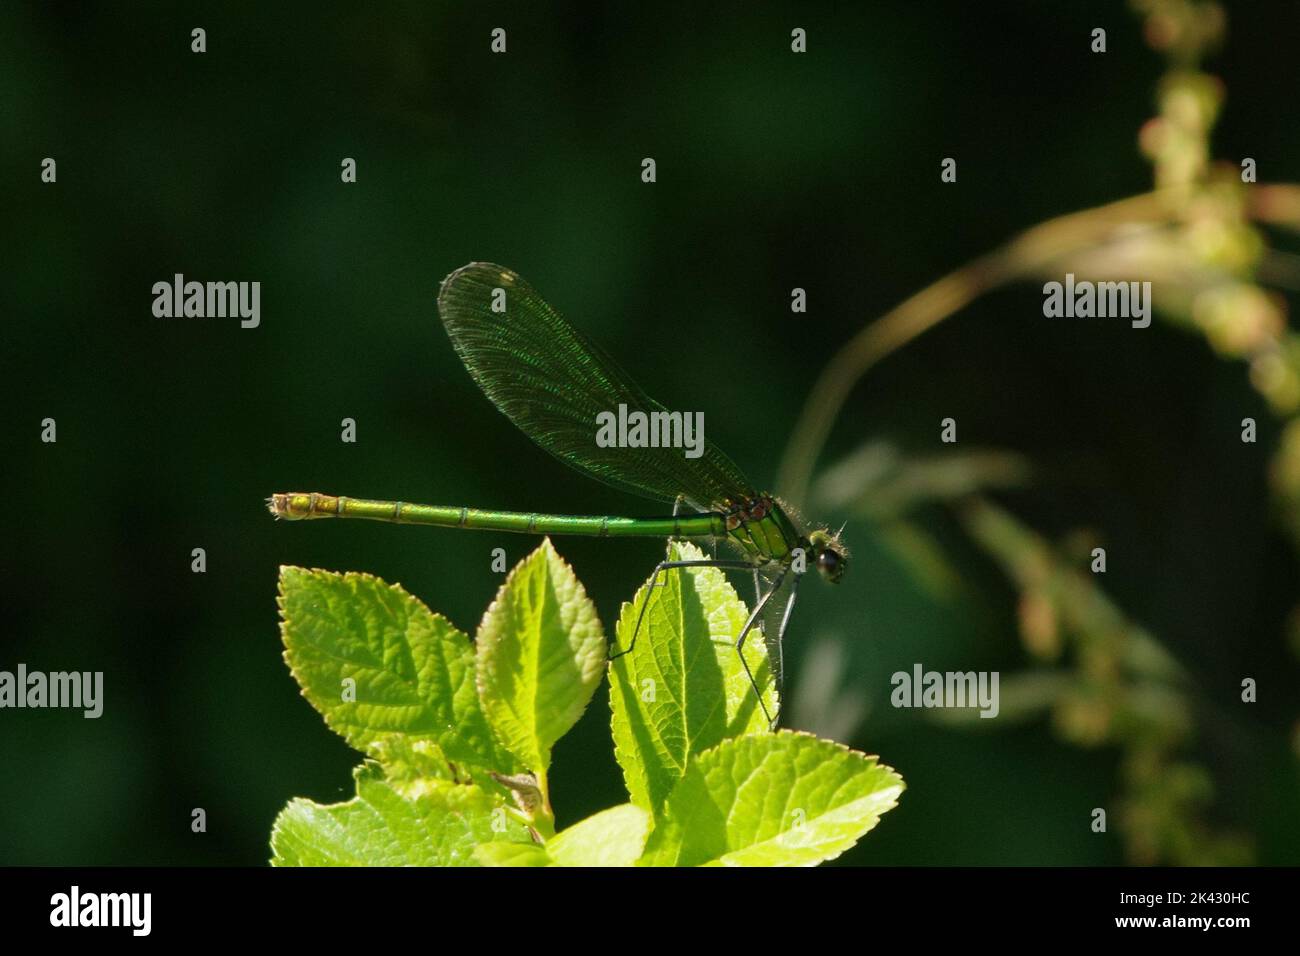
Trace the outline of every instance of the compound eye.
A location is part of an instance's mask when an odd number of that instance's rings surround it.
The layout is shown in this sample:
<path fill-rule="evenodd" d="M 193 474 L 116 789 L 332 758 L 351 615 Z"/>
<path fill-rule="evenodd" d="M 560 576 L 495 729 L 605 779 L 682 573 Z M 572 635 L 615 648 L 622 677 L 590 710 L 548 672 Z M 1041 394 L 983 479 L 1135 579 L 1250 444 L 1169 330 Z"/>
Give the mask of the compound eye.
<path fill-rule="evenodd" d="M 834 577 L 840 569 L 841 561 L 840 556 L 834 550 L 826 549 L 819 554 L 816 561 L 819 571 L 829 577 Z"/>

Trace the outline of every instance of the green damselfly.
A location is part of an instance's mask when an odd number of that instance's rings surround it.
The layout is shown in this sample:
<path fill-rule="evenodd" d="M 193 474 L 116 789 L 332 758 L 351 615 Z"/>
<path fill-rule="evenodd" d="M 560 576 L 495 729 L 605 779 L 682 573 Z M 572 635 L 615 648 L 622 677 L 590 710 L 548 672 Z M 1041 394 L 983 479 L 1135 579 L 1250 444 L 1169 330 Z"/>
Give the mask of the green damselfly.
<path fill-rule="evenodd" d="M 548 452 L 585 474 L 623 490 L 674 505 L 671 516 L 644 518 L 560 515 L 428 505 L 307 493 L 274 494 L 267 500 L 271 513 L 282 519 L 361 518 L 399 523 L 551 535 L 711 539 L 716 556 L 705 560 L 665 560 L 657 565 L 627 648 L 610 655 L 615 658 L 633 650 L 654 588 L 663 573 L 677 568 L 702 566 L 753 572 L 757 600 L 734 644 L 768 721 L 775 723 L 742 650 L 749 634 L 762 623 L 765 610 L 791 574 L 789 594 L 777 627 L 775 673 L 781 674 L 779 650 L 796 598 L 799 578 L 810 560 L 826 580 L 837 582 L 848 565 L 838 534 L 823 527 L 805 530 L 777 498 L 754 488 L 727 455 L 706 439 L 694 458 L 677 448 L 609 446 L 596 442 L 597 422 L 621 406 L 648 416 L 673 414 L 639 388 L 612 358 L 568 323 L 513 271 L 491 263 L 472 263 L 450 274 L 441 284 L 437 308 L 458 356 L 487 397 L 524 433 Z M 740 553 L 739 560 L 717 560 L 715 542 L 724 541 Z"/>

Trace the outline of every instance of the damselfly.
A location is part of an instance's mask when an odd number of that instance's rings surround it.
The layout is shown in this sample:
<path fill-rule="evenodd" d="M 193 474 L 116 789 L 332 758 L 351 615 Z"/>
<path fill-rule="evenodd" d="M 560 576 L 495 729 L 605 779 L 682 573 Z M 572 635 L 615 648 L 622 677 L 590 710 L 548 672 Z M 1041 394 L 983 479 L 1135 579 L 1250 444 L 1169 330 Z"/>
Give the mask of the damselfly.
<path fill-rule="evenodd" d="M 838 582 L 848 560 L 838 534 L 822 527 L 805 530 L 778 498 L 754 488 L 727 455 L 706 439 L 692 457 L 678 447 L 597 443 L 598 422 L 621 408 L 660 423 L 673 414 L 649 396 L 601 349 L 569 324 L 514 272 L 493 263 L 471 263 L 446 277 L 439 292 L 438 309 L 457 354 L 487 397 L 524 433 L 543 448 L 582 473 L 631 493 L 675 504 L 671 516 L 650 518 L 563 515 L 438 506 L 307 493 L 274 494 L 267 500 L 272 514 L 282 519 L 363 518 L 391 522 L 538 534 L 709 539 L 729 543 L 740 558 L 693 560 L 666 560 L 657 564 L 627 647 L 610 654 L 612 659 L 633 650 L 655 585 L 666 572 L 687 566 L 752 571 L 757 599 L 734 645 L 767 719 L 775 724 L 743 652 L 746 639 L 764 620 L 765 611 L 789 577 L 790 586 L 773 645 L 778 652 L 774 672 L 781 674 L 779 650 L 794 605 L 800 576 L 810 561 L 827 581 Z"/>

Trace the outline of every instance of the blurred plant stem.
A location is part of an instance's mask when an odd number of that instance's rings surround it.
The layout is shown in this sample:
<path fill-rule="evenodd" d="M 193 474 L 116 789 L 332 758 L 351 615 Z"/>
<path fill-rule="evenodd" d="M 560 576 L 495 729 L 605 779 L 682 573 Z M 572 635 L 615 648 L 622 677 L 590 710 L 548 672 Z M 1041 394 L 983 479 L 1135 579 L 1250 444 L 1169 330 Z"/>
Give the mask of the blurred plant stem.
<path fill-rule="evenodd" d="M 1219 4 L 1205 0 L 1134 0 L 1149 45 L 1165 54 L 1170 65 L 1157 90 L 1158 114 L 1141 127 L 1137 144 L 1154 166 L 1155 191 L 1045 221 L 913 295 L 863 329 L 833 357 L 814 385 L 783 456 L 777 487 L 795 500 L 807 500 L 813 472 L 837 419 L 862 376 L 887 357 L 985 294 L 1016 280 L 1039 279 L 1151 280 L 1158 316 L 1201 335 L 1219 355 L 1248 363 L 1250 383 L 1285 424 L 1269 476 L 1291 536 L 1300 543 L 1300 337 L 1288 327 L 1285 299 L 1265 286 L 1300 288 L 1300 258 L 1271 249 L 1263 226 L 1300 232 L 1300 184 L 1256 184 L 1252 160 L 1214 165 L 1208 140 L 1224 98 L 1223 83 L 1199 69 L 1200 60 L 1223 36 L 1225 18 Z M 1056 733 L 1077 747 L 1116 746 L 1121 752 L 1119 824 L 1132 863 L 1233 864 L 1250 862 L 1253 852 L 1249 838 L 1214 832 L 1202 819 L 1215 794 L 1209 769 L 1181 757 L 1194 738 L 1193 701 L 1197 692 L 1171 654 L 1109 599 L 1081 563 L 1079 543 L 1055 547 L 981 494 L 987 488 L 1018 484 L 1029 470 L 989 453 L 951 455 L 921 463 L 876 442 L 819 478 L 815 495 L 825 504 L 850 508 L 884 531 L 908 524 L 905 512 L 926 501 L 946 501 L 955 508 L 969 536 L 999 563 L 1020 593 L 1018 610 L 1023 647 L 1040 665 L 1003 682 L 1018 714 L 1050 712 Z M 936 546 L 926 543 L 923 566 L 936 566 Z M 917 554 L 914 537 L 893 536 Z"/>
<path fill-rule="evenodd" d="M 1035 226 L 1004 246 L 943 277 L 907 299 L 861 331 L 834 356 L 815 382 L 783 457 L 777 486 L 794 500 L 805 499 L 812 473 L 835 421 L 853 388 L 871 367 L 989 291 L 1018 278 L 1030 276 L 1075 253 L 1105 244 L 1118 229 L 1130 228 L 1136 223 L 1159 223 L 1167 220 L 1166 206 L 1155 193 L 1147 193 L 1093 209 L 1066 215 Z"/>
<path fill-rule="evenodd" d="M 1232 164 L 1210 165 L 1207 141 L 1223 99 L 1222 82 L 1193 68 L 1202 53 L 1220 39 L 1224 16 L 1216 4 L 1179 0 L 1145 0 L 1134 5 L 1145 15 L 1148 43 L 1167 52 L 1172 64 L 1159 87 L 1160 114 L 1142 127 L 1138 143 L 1155 167 L 1157 190 L 1045 221 L 914 294 L 865 328 L 836 353 L 813 385 L 783 456 L 777 486 L 793 500 L 806 500 L 812 475 L 841 410 L 863 375 L 878 363 L 985 294 L 1015 281 L 1036 278 L 1060 280 L 1066 271 L 1095 280 L 1142 278 L 1152 281 L 1156 311 L 1164 319 L 1199 332 L 1221 355 L 1249 362 L 1251 384 L 1288 423 L 1272 473 L 1273 486 L 1293 536 L 1300 544 L 1300 425 L 1293 418 L 1300 409 L 1300 337 L 1287 327 L 1285 300 L 1261 284 L 1300 288 L 1300 259 L 1271 249 L 1257 224 L 1300 231 L 1300 185 L 1244 183 L 1242 170 Z"/>
<path fill-rule="evenodd" d="M 778 486 L 794 500 L 805 500 L 813 471 L 842 407 L 864 374 L 881 361 L 988 292 L 1016 280 L 1075 273 L 1079 278 L 1148 275 L 1161 293 L 1155 304 L 1164 318 L 1199 327 L 1219 353 L 1252 359 L 1252 382 L 1278 412 L 1291 415 L 1300 407 L 1300 340 L 1284 326 L 1284 302 L 1236 275 L 1254 269 L 1280 285 L 1300 283 L 1300 270 L 1279 254 L 1249 250 L 1257 241 L 1253 233 L 1237 234 L 1231 255 L 1243 257 L 1240 262 L 1189 259 L 1197 245 L 1209 245 L 1207 215 L 1227 232 L 1240 228 L 1240 215 L 1300 232 L 1300 184 L 1277 184 L 1238 189 L 1224 180 L 1211 184 L 1192 202 L 1179 190 L 1147 193 L 1052 219 L 1030 228 L 1004 246 L 947 275 L 907 299 L 862 330 L 833 357 L 814 384 L 783 456 Z M 1219 247 L 1212 255 L 1227 261 L 1229 250 Z"/>

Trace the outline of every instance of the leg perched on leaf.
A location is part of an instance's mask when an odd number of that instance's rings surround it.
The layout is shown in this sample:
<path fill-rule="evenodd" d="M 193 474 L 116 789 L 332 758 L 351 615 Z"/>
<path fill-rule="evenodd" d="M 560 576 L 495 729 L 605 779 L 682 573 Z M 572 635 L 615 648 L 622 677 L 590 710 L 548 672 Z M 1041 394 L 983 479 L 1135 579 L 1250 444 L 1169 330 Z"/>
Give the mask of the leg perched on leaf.
<path fill-rule="evenodd" d="M 710 567 L 725 570 L 748 570 L 754 567 L 751 563 L 741 560 L 705 560 L 662 561 L 656 566 L 638 615 L 632 638 L 627 647 L 609 655 L 609 660 L 614 660 L 634 650 L 654 589 L 663 586 L 666 582 L 659 580 L 662 573 L 673 569 L 697 567 Z"/>
<path fill-rule="evenodd" d="M 779 701 L 776 715 L 769 711 L 758 684 L 748 663 L 743 654 L 744 645 L 750 632 L 758 623 L 761 635 L 761 617 L 766 606 L 774 595 L 779 591 L 789 570 L 788 566 L 781 569 L 770 588 L 756 603 L 745 623 L 735 644 L 735 649 L 770 728 L 774 729 L 779 712 Z M 776 666 L 769 661 L 769 672 Z M 790 609 L 788 605 L 786 613 L 787 620 Z M 780 645 L 780 635 L 776 644 Z"/>
<path fill-rule="evenodd" d="M 784 636 L 793 611 L 801 578 L 800 573 L 796 573 L 791 585 L 791 590 L 780 623 L 776 642 L 768 648 L 770 653 L 774 645 L 776 651 L 775 674 L 776 702 L 776 711 L 771 721 L 771 725 L 774 729 L 779 718 L 784 699 L 784 665 L 783 656 Z"/>

